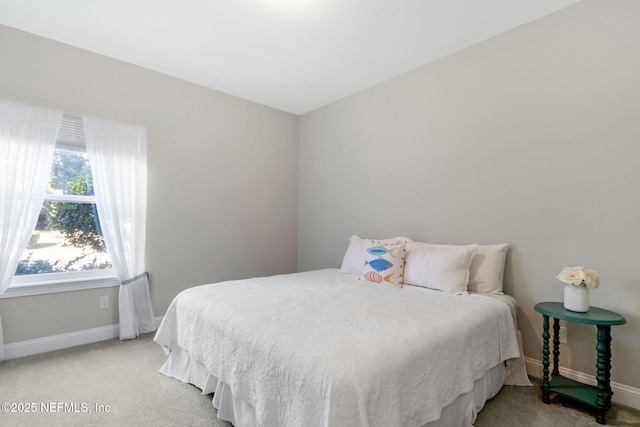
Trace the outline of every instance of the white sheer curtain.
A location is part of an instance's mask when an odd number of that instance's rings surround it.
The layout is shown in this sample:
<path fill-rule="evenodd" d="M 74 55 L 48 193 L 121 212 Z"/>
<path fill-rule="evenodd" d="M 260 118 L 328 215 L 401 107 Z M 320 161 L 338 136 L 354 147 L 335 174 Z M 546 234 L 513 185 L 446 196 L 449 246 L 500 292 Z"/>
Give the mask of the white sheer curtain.
<path fill-rule="evenodd" d="M 0 100 L 0 295 L 8 288 L 14 275 L 21 256 L 32 234 L 42 207 L 49 177 L 57 133 L 64 113 L 45 108 L 29 106 Z M 0 360 L 4 358 L 2 324 L 0 318 Z"/>
<path fill-rule="evenodd" d="M 155 331 L 155 326 L 149 291 L 148 276 L 145 270 L 146 207 L 147 197 L 146 131 L 143 127 L 118 123 L 91 117 L 84 117 L 85 140 L 92 171 L 98 212 L 106 246 L 121 284 L 119 292 L 120 340 L 135 338 L 141 333 Z"/>

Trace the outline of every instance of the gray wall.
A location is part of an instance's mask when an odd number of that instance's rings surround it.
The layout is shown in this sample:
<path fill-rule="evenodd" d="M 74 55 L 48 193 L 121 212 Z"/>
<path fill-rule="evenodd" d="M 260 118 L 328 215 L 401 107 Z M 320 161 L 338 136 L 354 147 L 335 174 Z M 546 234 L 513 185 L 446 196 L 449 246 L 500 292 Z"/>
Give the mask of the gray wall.
<path fill-rule="evenodd" d="M 149 182 L 147 240 L 147 267 L 151 277 L 152 304 L 156 315 L 163 315 L 173 297 L 183 288 L 226 279 L 292 272 L 296 270 L 298 117 L 121 62 L 0 25 L 0 98 L 54 108 L 77 115 L 88 114 L 123 122 L 141 124 L 147 128 Z M 111 295 L 111 301 L 117 302 L 117 287 L 1 300 L 0 307 L 6 344 L 118 323 L 117 303 L 107 310 L 99 309 L 99 295 Z"/>
<path fill-rule="evenodd" d="M 526 356 L 541 359 L 541 316 L 532 309 L 538 301 L 562 301 L 563 284 L 554 278 L 564 266 L 581 265 L 594 268 L 601 278 L 601 287 L 591 292 L 592 305 L 617 311 L 626 317 L 628 324 L 613 328 L 613 381 L 640 388 L 640 371 L 635 368 L 640 352 L 640 166 L 640 2 L 592 0 L 584 2 L 504 34 L 303 116 L 300 121 L 300 168 L 298 269 L 303 270 L 339 266 L 351 234 L 383 238 L 399 235 L 436 243 L 512 243 L 508 259 L 506 289 L 520 301 L 519 325 L 524 335 Z M 595 375 L 595 327 L 568 324 L 569 344 L 562 347 L 561 366 Z"/>

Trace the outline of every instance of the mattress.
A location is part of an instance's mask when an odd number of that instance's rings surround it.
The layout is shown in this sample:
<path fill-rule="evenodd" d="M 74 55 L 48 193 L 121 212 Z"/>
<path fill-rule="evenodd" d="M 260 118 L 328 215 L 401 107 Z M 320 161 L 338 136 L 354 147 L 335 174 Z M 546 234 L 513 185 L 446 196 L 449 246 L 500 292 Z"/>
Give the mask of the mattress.
<path fill-rule="evenodd" d="M 237 426 L 253 425 L 274 426 L 410 426 L 435 425 L 462 396 L 468 395 L 466 423 L 475 418 L 475 412 L 499 389 L 508 373 L 504 363 L 520 357 L 518 338 L 511 307 L 498 299 L 479 295 L 453 295 L 418 287 L 397 287 L 360 281 L 356 276 L 341 274 L 335 268 L 295 274 L 217 283 L 188 289 L 180 293 L 171 304 L 155 338 L 169 356 L 161 372 L 198 386 L 205 392 L 215 391 L 220 416 L 230 420 Z M 473 396 L 479 381 L 486 390 L 483 397 Z"/>

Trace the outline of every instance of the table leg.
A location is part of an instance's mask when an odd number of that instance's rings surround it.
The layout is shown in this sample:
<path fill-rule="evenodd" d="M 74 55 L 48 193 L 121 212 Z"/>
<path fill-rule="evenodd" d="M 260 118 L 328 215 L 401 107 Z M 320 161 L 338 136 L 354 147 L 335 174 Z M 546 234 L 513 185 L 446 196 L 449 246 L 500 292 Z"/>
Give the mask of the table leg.
<path fill-rule="evenodd" d="M 542 336 L 543 340 L 543 360 L 542 362 L 543 366 L 542 399 L 543 403 L 550 404 L 549 393 L 549 389 L 550 385 L 549 380 L 549 336 L 549 316 L 543 314 L 543 332 Z"/>
<path fill-rule="evenodd" d="M 613 393 L 610 386 L 611 372 L 611 341 L 610 326 L 606 326 L 605 335 L 606 333 L 605 340 L 606 351 L 605 356 L 605 379 L 608 396 L 607 398 L 606 407 L 609 408 L 611 407 L 611 400 Z"/>
<path fill-rule="evenodd" d="M 598 390 L 596 402 L 595 402 L 598 412 L 596 416 L 596 421 L 601 424 L 605 424 L 605 416 L 607 409 L 611 404 L 611 398 L 612 392 L 610 386 L 610 370 L 611 366 L 610 362 L 611 356 L 610 344 L 611 340 L 610 333 L 610 326 L 604 325 L 598 325 L 597 340 L 597 364 L 596 362 L 597 373 L 596 377 L 598 382 L 597 387 Z"/>
<path fill-rule="evenodd" d="M 552 375 L 559 375 L 559 358 L 560 348 L 559 333 L 560 327 L 558 318 L 554 318 L 553 331 L 554 329 L 553 344 L 553 351 L 554 359 L 553 357 L 554 365 Z"/>

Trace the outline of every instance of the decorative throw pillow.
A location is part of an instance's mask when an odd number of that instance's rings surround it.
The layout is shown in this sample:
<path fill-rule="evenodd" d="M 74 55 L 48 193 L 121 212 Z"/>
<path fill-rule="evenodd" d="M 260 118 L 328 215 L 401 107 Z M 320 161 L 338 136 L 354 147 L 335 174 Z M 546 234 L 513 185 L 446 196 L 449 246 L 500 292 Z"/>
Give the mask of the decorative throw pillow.
<path fill-rule="evenodd" d="M 477 250 L 472 260 L 469 270 L 470 275 L 469 277 L 468 290 L 472 292 L 477 292 L 493 294 L 503 294 L 503 288 L 505 261 L 507 252 L 510 244 L 497 244 L 495 245 L 479 245 Z"/>
<path fill-rule="evenodd" d="M 366 263 L 361 278 L 368 281 L 380 283 L 382 282 L 403 285 L 404 268 L 406 245 L 403 243 L 395 245 L 381 244 L 374 242 L 370 242 L 366 250 Z"/>
<path fill-rule="evenodd" d="M 469 268 L 473 257 L 479 245 L 443 245 L 414 242 L 408 246 L 406 259 L 404 283 L 440 290 L 449 293 L 461 294 L 466 293 L 469 279 Z"/>
<path fill-rule="evenodd" d="M 356 235 L 349 237 L 350 243 L 344 255 L 341 267 L 339 271 L 343 273 L 362 275 L 366 262 L 366 250 L 369 244 L 379 245 L 390 244 L 397 244 L 410 241 L 411 240 L 402 237 L 398 237 L 387 239 L 363 239 Z"/>

